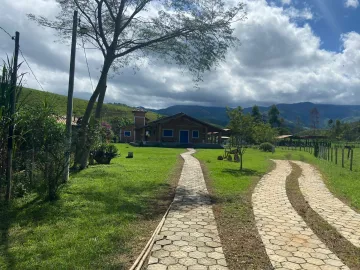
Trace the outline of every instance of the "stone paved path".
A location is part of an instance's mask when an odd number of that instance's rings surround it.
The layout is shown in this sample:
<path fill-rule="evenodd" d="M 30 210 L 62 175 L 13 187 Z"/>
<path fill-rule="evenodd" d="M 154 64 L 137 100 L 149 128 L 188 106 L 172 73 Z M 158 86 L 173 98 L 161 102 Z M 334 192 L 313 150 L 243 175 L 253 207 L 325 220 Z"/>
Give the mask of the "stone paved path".
<path fill-rule="evenodd" d="M 190 155 L 196 152 L 190 148 L 189 152 L 181 154 L 185 161 L 172 207 L 158 236 L 157 237 L 151 252 L 147 269 L 152 270 L 222 270 L 228 269 L 218 234 L 217 228 L 210 201 L 199 161 Z"/>
<path fill-rule="evenodd" d="M 300 166 L 303 172 L 299 180 L 299 186 L 304 196 L 309 203 L 310 207 L 315 211 L 349 241 L 356 247 L 360 247 L 360 214 L 356 212 L 339 200 L 333 196 L 324 183 L 319 172 L 314 167 L 309 164 L 301 162 L 293 162 Z"/>
<path fill-rule="evenodd" d="M 271 262 L 275 269 L 318 269 L 322 270 L 329 269 L 350 269 L 341 262 L 341 260 L 326 247 L 306 224 L 293 208 L 287 197 L 286 190 L 286 177 L 291 173 L 291 167 L 288 161 L 276 161 L 276 169 L 266 175 L 261 179 L 252 196 L 253 206 L 256 221 L 256 225 Z"/>

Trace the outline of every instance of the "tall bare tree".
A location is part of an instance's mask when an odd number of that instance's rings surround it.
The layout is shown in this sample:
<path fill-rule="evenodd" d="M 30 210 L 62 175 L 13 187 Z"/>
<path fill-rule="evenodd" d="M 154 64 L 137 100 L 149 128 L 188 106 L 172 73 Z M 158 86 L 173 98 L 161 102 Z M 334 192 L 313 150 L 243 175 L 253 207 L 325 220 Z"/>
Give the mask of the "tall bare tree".
<path fill-rule="evenodd" d="M 56 29 L 62 38 L 70 40 L 73 10 L 77 9 L 82 17 L 82 26 L 87 28 L 87 32 L 83 33 L 86 43 L 91 44 L 100 50 L 103 56 L 103 63 L 99 80 L 95 89 L 89 101 L 81 124 L 82 136 L 79 145 L 83 151 L 76 159 L 82 169 L 86 166 L 89 152 L 87 129 L 96 101 L 98 101 L 96 106 L 95 119 L 100 117 L 106 89 L 108 75 L 111 68 L 117 69 L 133 63 L 135 59 L 155 55 L 179 65 L 187 67 L 196 78 L 200 78 L 202 73 L 210 69 L 224 59 L 228 48 L 236 43 L 237 39 L 233 35 L 232 22 L 245 19 L 244 4 L 240 3 L 229 7 L 225 0 L 57 0 L 62 10 L 55 19 L 49 19 L 42 16 L 28 15 L 30 19 L 34 20 L 43 26 Z"/>

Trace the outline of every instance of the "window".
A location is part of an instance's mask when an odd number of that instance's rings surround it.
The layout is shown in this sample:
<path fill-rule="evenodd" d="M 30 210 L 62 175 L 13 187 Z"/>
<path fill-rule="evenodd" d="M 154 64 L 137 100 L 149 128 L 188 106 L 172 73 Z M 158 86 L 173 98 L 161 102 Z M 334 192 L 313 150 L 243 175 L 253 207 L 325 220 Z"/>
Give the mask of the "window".
<path fill-rule="evenodd" d="M 199 131 L 197 130 L 193 130 L 192 133 L 192 138 L 199 138 Z"/>
<path fill-rule="evenodd" d="M 173 130 L 171 129 L 164 129 L 163 132 L 163 137 L 173 137 Z"/>
<path fill-rule="evenodd" d="M 131 131 L 125 131 L 124 134 L 125 137 L 131 137 Z"/>

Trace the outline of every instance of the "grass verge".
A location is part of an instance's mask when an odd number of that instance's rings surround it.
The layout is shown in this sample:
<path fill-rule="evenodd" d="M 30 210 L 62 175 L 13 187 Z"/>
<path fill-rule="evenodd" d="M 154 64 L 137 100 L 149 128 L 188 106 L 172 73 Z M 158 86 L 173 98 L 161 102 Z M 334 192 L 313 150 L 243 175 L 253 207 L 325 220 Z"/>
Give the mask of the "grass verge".
<path fill-rule="evenodd" d="M 0 208 L 0 269 L 50 269 L 56 267 L 56 269 L 128 269 L 148 240 L 173 198 L 175 186 L 181 172 L 182 160 L 178 155 L 185 150 L 180 149 L 142 148 L 135 148 L 125 145 L 117 145 L 121 154 L 130 151 L 134 152 L 134 159 L 127 159 L 120 157 L 113 160 L 111 165 L 99 165 L 93 166 L 71 177 L 70 182 L 60 190 L 60 199 L 54 202 L 45 202 L 35 195 L 29 195 L 22 199 L 15 200 L 10 208 Z"/>
<path fill-rule="evenodd" d="M 267 162 L 262 162 L 263 160 L 253 153 L 248 155 L 248 160 L 246 169 L 242 172 L 239 171 L 239 164 L 234 162 L 221 161 L 217 161 L 216 157 L 224 152 L 220 150 L 201 150 L 195 155 L 201 162 L 205 180 L 210 194 L 213 199 L 213 208 L 222 244 L 229 269 L 237 270 L 240 269 L 273 269 L 267 256 L 266 252 L 256 228 L 251 203 L 251 195 L 253 190 L 260 178 L 269 168 L 270 164 Z"/>
<path fill-rule="evenodd" d="M 311 208 L 303 196 L 300 189 L 298 180 L 301 175 L 301 168 L 297 165 L 291 162 L 292 168 L 292 173 L 287 177 L 286 186 L 287 195 L 292 205 L 297 212 L 320 239 L 322 241 L 326 244 L 328 248 L 332 251 L 351 269 L 360 269 L 360 249 L 353 245 L 339 233 Z"/>

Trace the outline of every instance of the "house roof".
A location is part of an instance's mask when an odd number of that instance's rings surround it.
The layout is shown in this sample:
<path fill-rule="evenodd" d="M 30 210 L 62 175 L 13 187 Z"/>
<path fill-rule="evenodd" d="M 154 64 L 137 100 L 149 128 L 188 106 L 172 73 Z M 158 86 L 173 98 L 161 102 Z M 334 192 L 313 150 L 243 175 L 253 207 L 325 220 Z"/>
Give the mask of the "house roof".
<path fill-rule="evenodd" d="M 147 111 L 143 108 L 139 107 L 141 108 L 136 108 L 132 110 L 133 114 L 135 112 L 142 112 L 147 113 Z"/>
<path fill-rule="evenodd" d="M 62 124 L 66 124 L 66 116 L 57 116 L 56 118 L 56 122 Z M 72 126 L 76 126 L 79 118 L 75 117 L 73 117 L 71 123 Z"/>
<path fill-rule="evenodd" d="M 300 136 L 286 135 L 282 135 L 275 138 L 277 139 L 281 139 L 279 140 L 288 138 L 297 139 L 324 139 L 328 138 L 327 136 L 317 135 L 312 135 Z"/>
<path fill-rule="evenodd" d="M 207 123 L 190 116 L 186 114 L 181 112 L 171 116 L 161 118 L 157 120 L 150 122 L 146 125 L 142 127 L 140 127 L 140 129 L 155 125 L 156 124 L 160 124 L 168 122 L 171 120 L 176 119 L 181 117 L 185 117 L 189 119 L 194 122 L 196 122 L 200 124 L 208 127 L 208 131 L 211 132 L 221 132 L 224 130 Z"/>
<path fill-rule="evenodd" d="M 276 139 L 283 139 L 293 137 L 293 135 L 283 135 L 276 137 Z"/>

